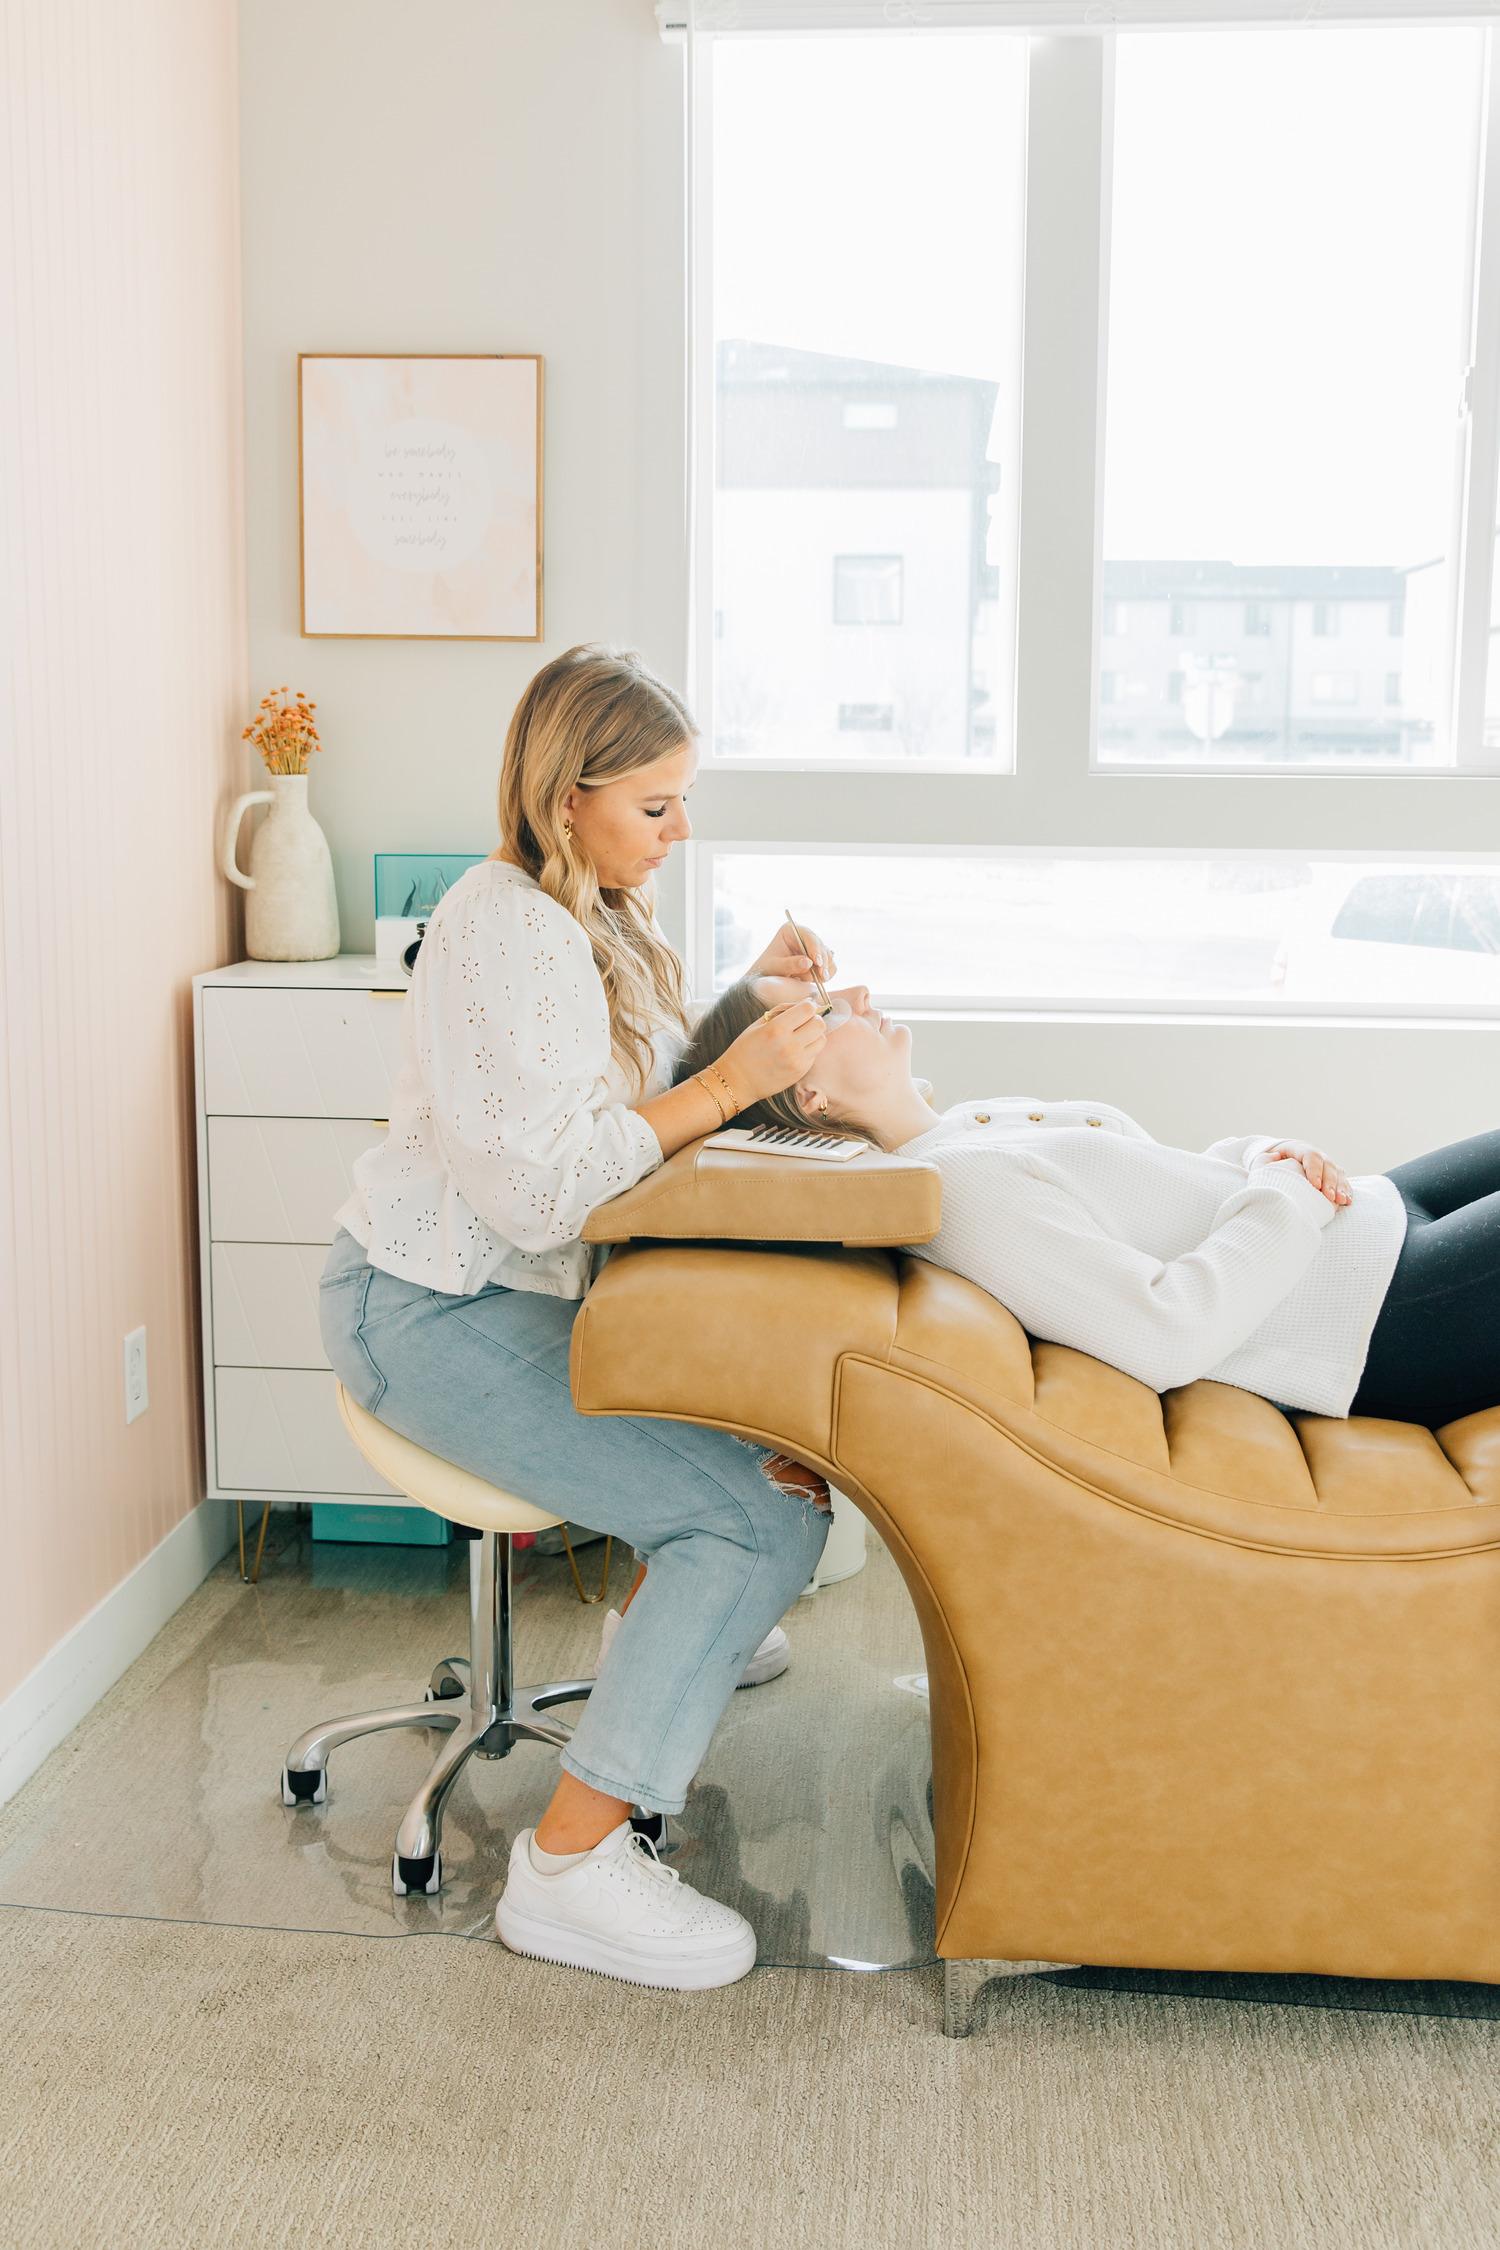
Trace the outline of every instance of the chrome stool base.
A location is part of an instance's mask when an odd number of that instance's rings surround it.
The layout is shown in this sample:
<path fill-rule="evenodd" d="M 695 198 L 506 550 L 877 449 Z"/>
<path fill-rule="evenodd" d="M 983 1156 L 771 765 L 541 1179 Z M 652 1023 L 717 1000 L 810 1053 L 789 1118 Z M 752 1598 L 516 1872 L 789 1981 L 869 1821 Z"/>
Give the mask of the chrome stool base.
<path fill-rule="evenodd" d="M 437 1757 L 399 1824 L 393 1854 L 392 1887 L 399 1896 L 416 1891 L 434 1895 L 441 1887 L 441 1832 L 444 1803 L 469 1757 L 504 1758 L 521 1741 L 536 1740 L 560 1747 L 571 1737 L 571 1724 L 553 1714 L 559 1706 L 587 1699 L 595 1684 L 591 1677 L 516 1689 L 512 1671 L 512 1535 L 454 1526 L 469 1543 L 470 1651 L 467 1657 L 445 1657 L 435 1667 L 423 1700 L 316 1725 L 297 1738 L 287 1753 L 281 1780 L 281 1801 L 291 1807 L 328 1801 L 327 1767 L 332 1751 L 361 1736 L 404 1726 L 438 1729 L 446 1735 Z"/>

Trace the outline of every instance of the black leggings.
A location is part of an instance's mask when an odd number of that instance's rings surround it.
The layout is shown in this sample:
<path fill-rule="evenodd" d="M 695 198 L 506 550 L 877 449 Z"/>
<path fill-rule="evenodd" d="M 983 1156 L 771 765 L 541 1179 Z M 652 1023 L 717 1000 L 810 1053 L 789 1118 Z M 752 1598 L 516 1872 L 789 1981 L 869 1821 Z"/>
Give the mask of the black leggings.
<path fill-rule="evenodd" d="M 1374 1329 L 1361 1382 L 1350 1413 L 1408 1420 L 1433 1427 L 1500 1403 L 1500 1131 L 1490 1131 L 1450 1145 L 1394 1168 L 1389 1175 L 1400 1191 L 1408 1214 L 1408 1232 Z"/>

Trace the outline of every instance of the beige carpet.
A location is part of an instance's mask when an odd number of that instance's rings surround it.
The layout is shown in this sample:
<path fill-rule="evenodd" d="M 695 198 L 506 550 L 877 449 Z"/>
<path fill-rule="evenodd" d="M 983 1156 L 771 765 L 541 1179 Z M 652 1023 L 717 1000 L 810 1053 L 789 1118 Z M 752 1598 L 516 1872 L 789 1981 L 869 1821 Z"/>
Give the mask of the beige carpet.
<path fill-rule="evenodd" d="M 861 1975 L 764 1969 L 725 1993 L 672 1998 L 564 1974 L 457 1937 L 383 1939 L 185 1925 L 0 1908 L 0 1992 L 6 2043 L 0 2134 L 5 2250 L 238 2245 L 562 2246 L 867 2245 L 1182 2250 L 1384 2250 L 1387 2245 L 1493 2246 L 1497 2230 L 1496 2070 L 1500 2025 L 1027 1986 L 993 1989 L 972 2042 L 941 2038 L 936 1971 Z"/>

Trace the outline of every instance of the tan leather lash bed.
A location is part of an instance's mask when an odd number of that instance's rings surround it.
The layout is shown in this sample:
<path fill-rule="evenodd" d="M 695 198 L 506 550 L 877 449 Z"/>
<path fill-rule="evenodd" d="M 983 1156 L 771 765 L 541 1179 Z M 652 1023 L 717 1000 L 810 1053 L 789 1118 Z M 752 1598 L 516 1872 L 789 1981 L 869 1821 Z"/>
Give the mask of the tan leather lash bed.
<path fill-rule="evenodd" d="M 970 1960 L 1500 1981 L 1500 1407 L 1443 1428 L 1283 1414 L 1258 1396 L 1206 1380 L 1160 1396 L 1114 1368 L 1028 1335 L 978 1287 L 901 1250 L 936 1231 L 940 1184 L 933 1168 L 872 1153 L 840 1168 L 705 1150 L 697 1142 L 594 1215 L 589 1237 L 614 1243 L 573 1330 L 572 1387 L 580 1411 L 679 1417 L 767 1442 L 822 1470 L 870 1516 L 899 1564 L 921 1622 L 931 1684 L 939 1955 Z"/>

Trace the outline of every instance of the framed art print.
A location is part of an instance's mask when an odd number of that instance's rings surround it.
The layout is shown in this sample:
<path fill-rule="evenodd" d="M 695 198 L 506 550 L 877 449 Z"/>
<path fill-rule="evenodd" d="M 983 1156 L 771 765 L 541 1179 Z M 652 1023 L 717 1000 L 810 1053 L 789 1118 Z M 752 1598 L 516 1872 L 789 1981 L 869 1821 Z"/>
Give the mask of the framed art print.
<path fill-rule="evenodd" d="M 298 359 L 301 594 L 303 636 L 540 640 L 542 633 L 542 358 L 533 354 L 303 354 Z"/>

